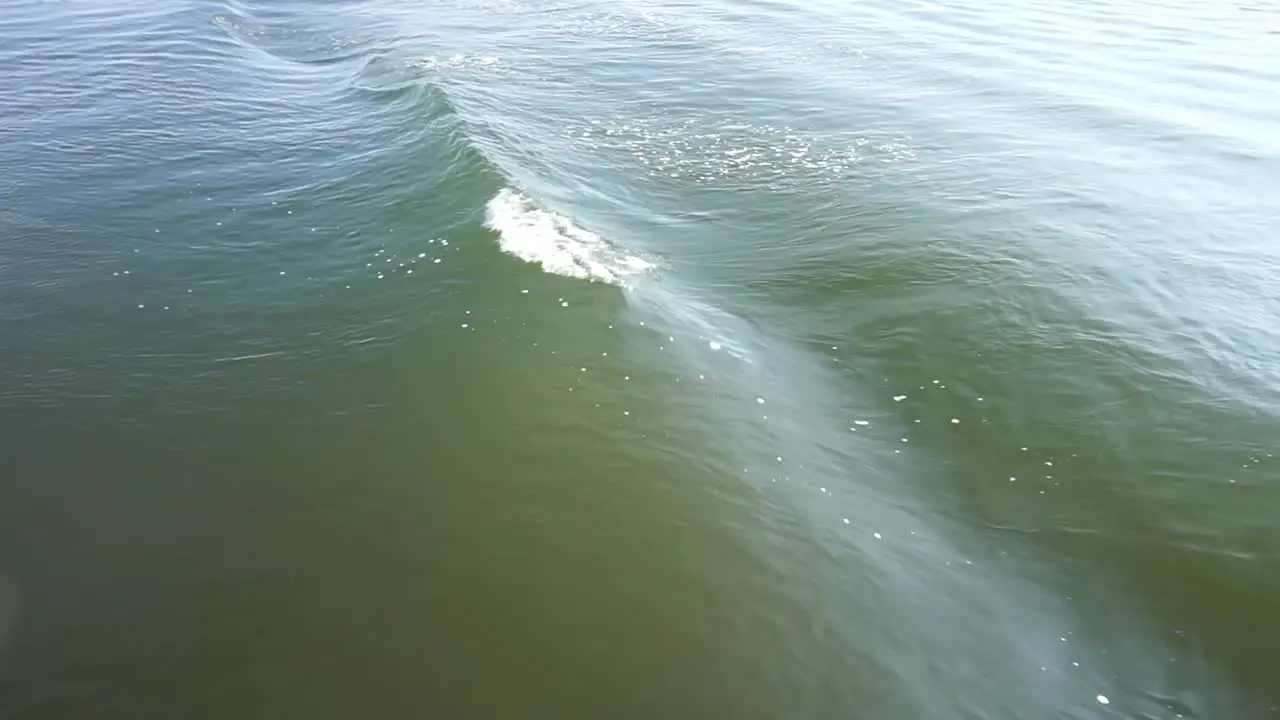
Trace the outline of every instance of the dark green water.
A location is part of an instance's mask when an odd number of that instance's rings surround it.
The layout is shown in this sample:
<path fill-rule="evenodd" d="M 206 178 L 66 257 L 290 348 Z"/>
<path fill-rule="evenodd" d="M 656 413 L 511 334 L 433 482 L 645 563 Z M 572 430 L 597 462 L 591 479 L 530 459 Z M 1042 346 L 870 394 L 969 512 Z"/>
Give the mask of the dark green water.
<path fill-rule="evenodd" d="M 507 0 L 181 3 L 13 0 L 0 11 L 0 528 L 0 718 L 62 718 L 1267 718 L 1280 716 L 1280 7 L 1179 1 L 833 3 Z"/>

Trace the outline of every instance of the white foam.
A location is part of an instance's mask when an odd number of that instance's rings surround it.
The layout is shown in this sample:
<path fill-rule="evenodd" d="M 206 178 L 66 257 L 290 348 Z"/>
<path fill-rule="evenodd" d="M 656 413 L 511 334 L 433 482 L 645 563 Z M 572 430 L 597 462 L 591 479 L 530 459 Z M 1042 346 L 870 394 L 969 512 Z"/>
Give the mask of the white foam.
<path fill-rule="evenodd" d="M 448 57 L 427 56 L 411 63 L 411 67 L 423 72 L 447 69 L 493 66 L 499 64 L 500 59 L 493 56 L 455 54 Z"/>
<path fill-rule="evenodd" d="M 574 224 L 570 219 L 539 207 L 528 196 L 506 187 L 487 204 L 486 226 L 499 234 L 499 243 L 502 250 L 525 261 L 539 265 L 548 273 L 625 286 L 627 278 L 644 273 L 654 267 L 649 262 L 616 249 L 599 235 Z"/>

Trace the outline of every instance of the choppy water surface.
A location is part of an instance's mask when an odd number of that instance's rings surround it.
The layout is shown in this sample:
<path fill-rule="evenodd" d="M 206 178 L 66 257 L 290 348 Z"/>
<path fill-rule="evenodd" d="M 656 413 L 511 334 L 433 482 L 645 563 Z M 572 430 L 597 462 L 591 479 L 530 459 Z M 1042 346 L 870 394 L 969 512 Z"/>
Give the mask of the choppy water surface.
<path fill-rule="evenodd" d="M 1262 718 L 1280 715 L 1280 244 L 1280 5 L 1173 2 L 674 3 L 535 0 L 176 3 L 17 0 L 0 21 L 0 466 L 0 713 L 4 718 L 293 717 Z"/>

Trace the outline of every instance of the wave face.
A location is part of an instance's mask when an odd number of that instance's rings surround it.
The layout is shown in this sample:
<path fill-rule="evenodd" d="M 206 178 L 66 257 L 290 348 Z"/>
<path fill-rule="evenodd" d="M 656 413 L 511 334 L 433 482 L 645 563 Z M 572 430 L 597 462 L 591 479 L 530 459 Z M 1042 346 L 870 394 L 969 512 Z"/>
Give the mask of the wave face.
<path fill-rule="evenodd" d="M 128 716 L 779 718 L 1279 717 L 1280 579 L 1280 324 L 1280 154 L 1274 24 L 1266 7 L 1108 0 L 1083 8 L 1048 2 L 691 3 L 662 0 L 318 0 L 83 3 L 14 0 L 0 17 L 0 428 L 0 718 Z"/>

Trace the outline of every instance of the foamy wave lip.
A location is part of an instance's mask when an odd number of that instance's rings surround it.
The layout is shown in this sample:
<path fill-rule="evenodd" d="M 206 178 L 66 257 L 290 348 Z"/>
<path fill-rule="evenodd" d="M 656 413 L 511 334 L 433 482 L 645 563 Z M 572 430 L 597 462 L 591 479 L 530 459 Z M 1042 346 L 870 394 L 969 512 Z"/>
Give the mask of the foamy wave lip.
<path fill-rule="evenodd" d="M 421 71 L 425 71 L 482 66 L 491 66 L 499 64 L 499 58 L 492 56 L 468 55 L 457 54 L 447 57 L 428 56 L 414 61 L 411 65 Z"/>
<path fill-rule="evenodd" d="M 530 198 L 510 187 L 499 192 L 487 205 L 486 226 L 499 234 L 499 243 L 502 250 L 525 261 L 539 265 L 548 273 L 625 286 L 627 278 L 647 272 L 653 268 L 652 262 L 619 251 L 598 234 L 577 226 L 570 219 L 538 207 Z"/>

